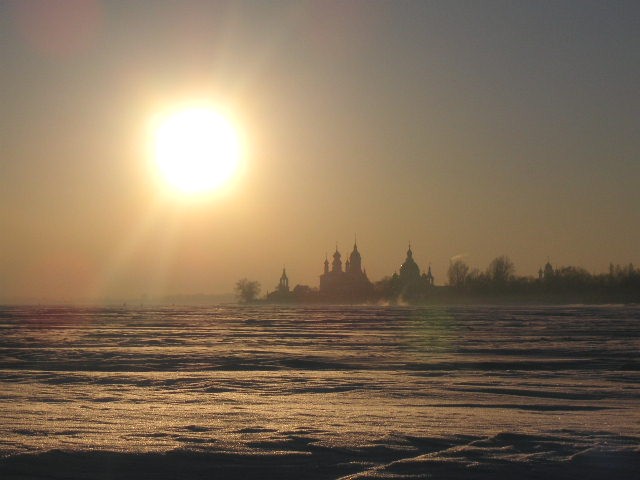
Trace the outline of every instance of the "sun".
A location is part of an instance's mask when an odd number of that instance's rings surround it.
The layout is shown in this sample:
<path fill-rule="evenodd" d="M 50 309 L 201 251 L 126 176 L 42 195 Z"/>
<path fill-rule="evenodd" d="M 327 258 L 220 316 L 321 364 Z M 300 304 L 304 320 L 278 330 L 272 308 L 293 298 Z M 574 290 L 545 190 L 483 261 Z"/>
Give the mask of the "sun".
<path fill-rule="evenodd" d="M 154 160 L 161 177 L 175 189 L 182 193 L 190 195 L 212 192 L 227 184 L 238 170 L 240 159 L 240 140 L 236 129 L 229 120 L 215 110 L 205 107 L 192 107 L 173 112 L 159 119 L 154 129 Z"/>

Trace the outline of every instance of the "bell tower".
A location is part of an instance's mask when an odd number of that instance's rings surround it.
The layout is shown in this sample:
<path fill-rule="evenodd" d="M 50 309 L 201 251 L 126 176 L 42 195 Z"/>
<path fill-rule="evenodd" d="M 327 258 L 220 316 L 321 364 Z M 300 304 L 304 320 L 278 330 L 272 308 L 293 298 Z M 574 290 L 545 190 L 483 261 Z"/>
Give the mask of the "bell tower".
<path fill-rule="evenodd" d="M 341 256 L 336 244 L 336 249 L 334 255 L 333 253 L 332 272 L 335 273 L 341 273 L 342 271 L 342 265 Z"/>
<path fill-rule="evenodd" d="M 289 283 L 285 268 L 283 266 L 283 271 L 279 281 L 278 290 L 280 292 L 289 292 Z"/>
<path fill-rule="evenodd" d="M 350 265 L 350 272 L 354 274 L 362 274 L 361 257 L 357 247 L 357 243 L 354 242 L 353 250 L 350 255 L 349 259 Z"/>

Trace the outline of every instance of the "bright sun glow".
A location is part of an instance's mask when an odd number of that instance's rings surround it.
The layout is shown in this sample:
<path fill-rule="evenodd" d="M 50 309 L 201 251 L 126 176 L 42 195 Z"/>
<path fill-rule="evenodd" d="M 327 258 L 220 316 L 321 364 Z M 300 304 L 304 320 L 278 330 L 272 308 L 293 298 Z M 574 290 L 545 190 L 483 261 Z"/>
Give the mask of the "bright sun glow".
<path fill-rule="evenodd" d="M 162 119 L 155 129 L 154 136 L 155 160 L 161 174 L 167 182 L 180 191 L 187 194 L 194 194 L 210 192 L 223 186 L 232 178 L 238 167 L 240 158 L 240 145 L 237 132 L 228 120 L 213 110 L 206 108 L 188 108 L 171 114 Z"/>

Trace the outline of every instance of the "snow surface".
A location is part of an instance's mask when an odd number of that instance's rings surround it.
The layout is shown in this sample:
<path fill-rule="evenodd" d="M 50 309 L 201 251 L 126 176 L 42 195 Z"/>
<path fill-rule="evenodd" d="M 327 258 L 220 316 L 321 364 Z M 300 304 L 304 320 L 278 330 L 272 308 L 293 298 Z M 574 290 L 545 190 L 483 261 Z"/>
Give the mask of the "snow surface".
<path fill-rule="evenodd" d="M 222 307 L 191 308 L 76 308 L 4 307 L 0 309 L 0 478 L 493 478 L 640 479 L 640 306 L 499 307 Z"/>

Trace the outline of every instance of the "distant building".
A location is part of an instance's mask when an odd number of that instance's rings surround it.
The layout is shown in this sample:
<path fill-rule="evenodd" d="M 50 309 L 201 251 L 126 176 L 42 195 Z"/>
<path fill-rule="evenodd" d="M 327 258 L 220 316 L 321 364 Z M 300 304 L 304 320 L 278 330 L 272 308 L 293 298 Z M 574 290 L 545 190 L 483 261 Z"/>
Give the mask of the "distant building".
<path fill-rule="evenodd" d="M 377 284 L 375 289 L 362 265 L 362 258 L 355 241 L 353 248 L 343 267 L 342 256 L 338 249 L 337 245 L 331 261 L 325 256 L 323 272 L 320 276 L 320 285 L 318 289 L 303 285 L 297 285 L 291 291 L 285 267 L 274 291 L 267 294 L 267 301 L 278 303 L 295 302 L 364 302 L 384 298 L 424 299 L 435 283 L 430 264 L 426 273 L 421 273 L 420 269 L 413 256 L 410 244 L 405 261 L 400 266 L 399 272 Z"/>
<path fill-rule="evenodd" d="M 417 264 L 413 258 L 413 254 L 410 243 L 405 261 L 401 264 L 400 268 L 400 272 L 399 279 L 401 284 L 408 284 L 420 281 L 420 270 Z"/>
<path fill-rule="evenodd" d="M 286 273 L 286 270 L 283 266 L 283 270 L 278 284 L 273 292 L 267 293 L 267 300 L 274 302 L 290 302 L 295 299 L 290 290 L 288 277 Z"/>
<path fill-rule="evenodd" d="M 554 277 L 556 272 L 555 273 L 554 269 L 549 260 L 548 260 L 544 267 L 545 268 L 540 268 L 538 272 L 539 278 L 539 280 L 549 280 Z"/>
<path fill-rule="evenodd" d="M 277 289 L 277 291 L 281 293 L 289 293 L 289 283 L 285 268 L 283 266 L 283 270 Z"/>
<path fill-rule="evenodd" d="M 427 274 L 426 275 L 422 274 L 425 278 L 426 282 L 429 287 L 434 286 L 434 277 L 431 270 L 431 265 L 429 265 Z"/>
<path fill-rule="evenodd" d="M 429 265 L 427 273 L 420 273 L 420 269 L 413 257 L 413 253 L 409 244 L 405 260 L 401 265 L 399 271 L 399 275 L 395 272 L 391 279 L 394 290 L 398 295 L 409 298 L 420 297 L 425 296 L 429 288 L 433 287 L 434 283 L 434 278 Z"/>
<path fill-rule="evenodd" d="M 337 247 L 333 255 L 333 259 L 330 270 L 328 258 L 325 258 L 324 265 L 324 270 L 320 277 L 320 295 L 326 299 L 345 300 L 363 300 L 369 298 L 373 290 L 373 286 L 367 276 L 366 271 L 362 267 L 362 260 L 356 243 L 354 243 L 353 249 L 345 263 L 345 268 L 343 271 L 342 264 L 341 255 Z"/>

